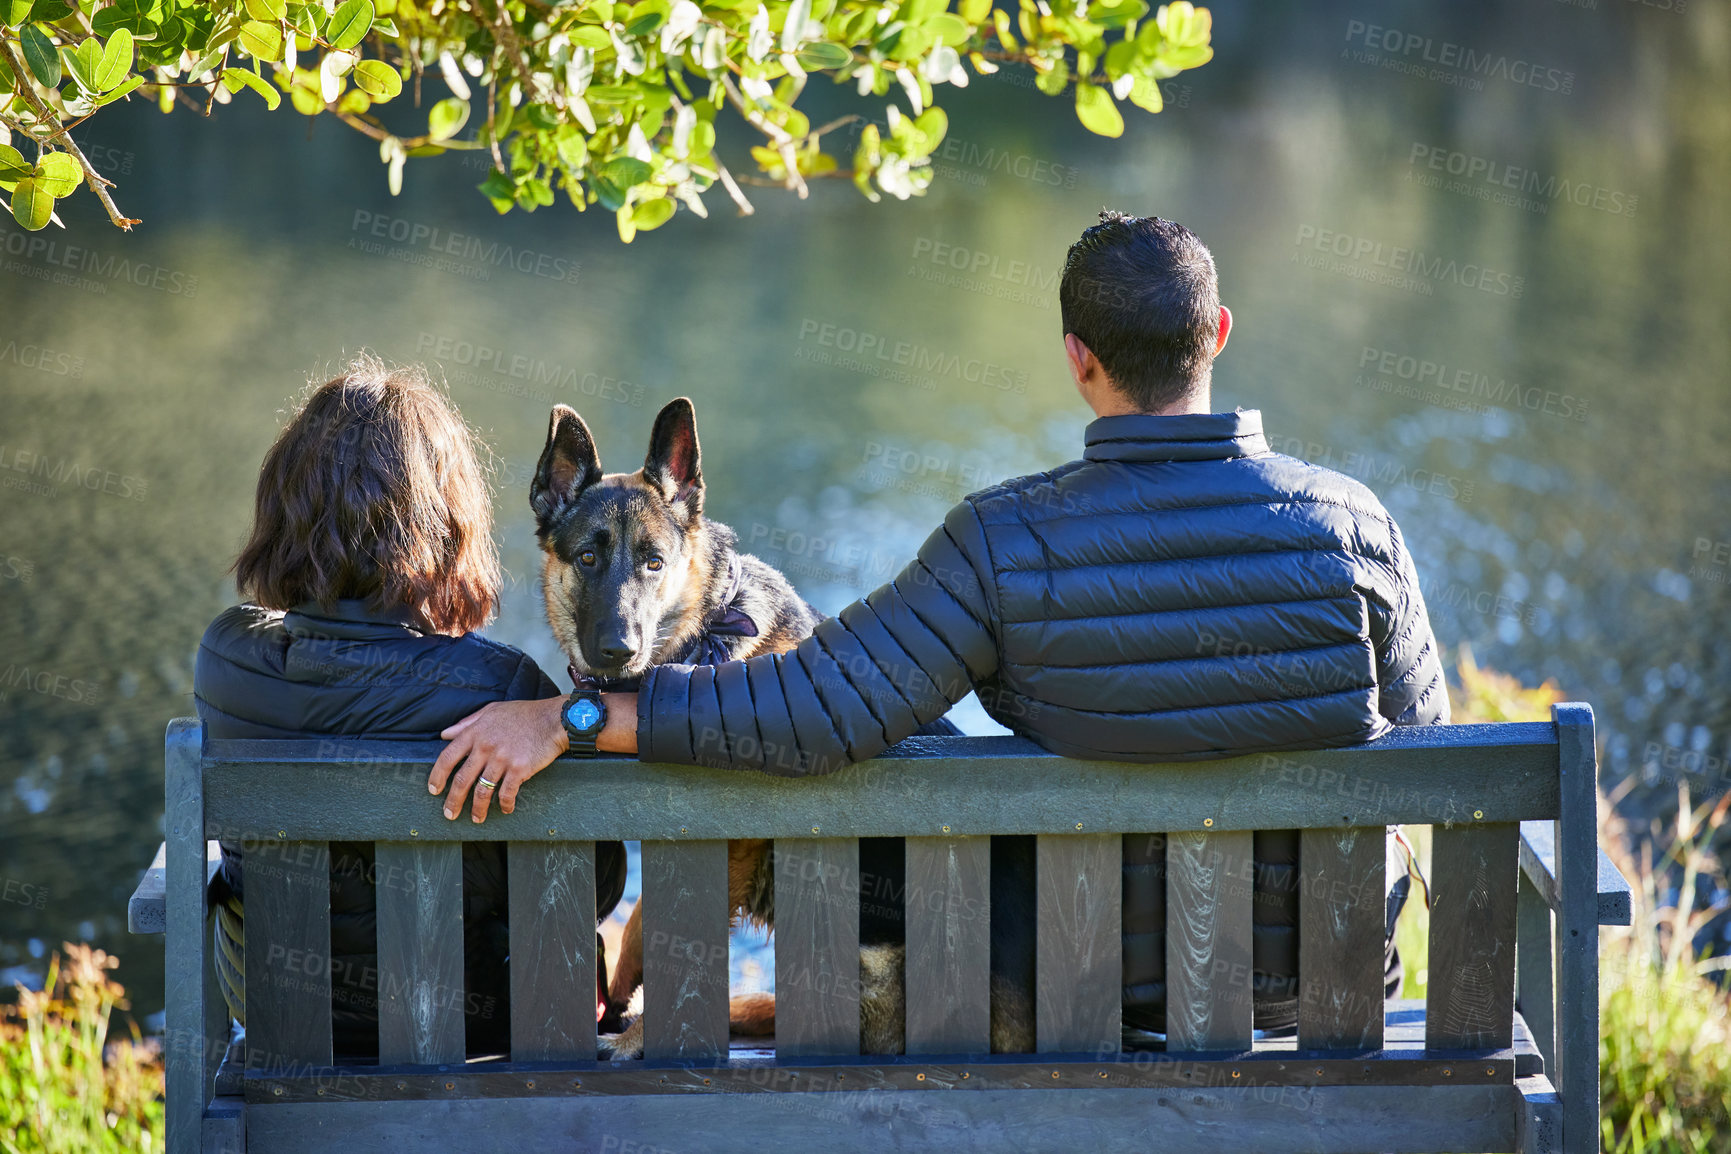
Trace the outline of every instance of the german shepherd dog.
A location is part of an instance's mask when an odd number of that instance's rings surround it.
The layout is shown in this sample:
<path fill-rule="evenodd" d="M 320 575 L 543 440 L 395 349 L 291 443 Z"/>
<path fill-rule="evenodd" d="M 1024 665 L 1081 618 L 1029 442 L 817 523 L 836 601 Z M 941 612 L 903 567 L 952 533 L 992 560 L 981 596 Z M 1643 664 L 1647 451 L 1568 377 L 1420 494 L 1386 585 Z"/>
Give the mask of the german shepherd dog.
<path fill-rule="evenodd" d="M 659 663 L 711 664 L 790 650 L 813 631 L 823 617 L 799 596 L 782 573 L 754 556 L 737 552 L 734 531 L 703 516 L 704 489 L 694 409 L 690 399 L 678 397 L 657 414 L 643 468 L 631 473 L 603 474 L 593 435 L 576 411 L 556 405 L 529 495 L 544 556 L 543 589 L 550 629 L 570 661 L 572 676 L 628 683 Z M 861 1048 L 864 1053 L 902 1053 L 904 1015 L 901 911 L 861 902 Z M 993 1049 L 1014 1052 L 1033 1050 L 1031 907 L 1024 917 L 994 919 L 992 1023 Z M 728 892 L 732 922 L 774 926 L 772 841 L 751 839 L 729 841 Z M 609 984 L 604 1026 L 623 1026 L 623 1013 L 643 977 L 641 901 L 629 920 Z M 1007 900 L 999 910 L 1032 904 L 1032 839 L 994 839 L 994 903 L 999 899 L 999 870 L 1007 883 L 1026 880 L 1027 901 Z M 861 839 L 861 878 L 886 881 L 898 904 L 904 886 L 900 839 Z M 730 1024 L 735 1034 L 764 1037 L 773 1033 L 774 995 L 758 994 L 730 999 Z M 603 1042 L 613 1058 L 641 1056 L 641 1021 Z M 957 733 L 946 721 L 921 732 Z M 998 921 L 1006 922 L 1006 948 L 999 950 Z M 1006 842 L 1002 865 L 997 841 Z"/>

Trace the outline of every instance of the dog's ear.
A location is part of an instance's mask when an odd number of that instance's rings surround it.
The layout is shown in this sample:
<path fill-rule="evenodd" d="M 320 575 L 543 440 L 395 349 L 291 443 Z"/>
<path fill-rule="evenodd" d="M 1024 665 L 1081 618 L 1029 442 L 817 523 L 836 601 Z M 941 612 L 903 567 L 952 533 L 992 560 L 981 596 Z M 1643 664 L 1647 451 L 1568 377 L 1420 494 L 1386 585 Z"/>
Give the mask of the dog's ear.
<path fill-rule="evenodd" d="M 588 487 L 601 478 L 600 462 L 592 434 L 576 411 L 560 403 L 552 408 L 547 442 L 540 457 L 530 491 L 530 503 L 540 526 L 544 528 Z"/>
<path fill-rule="evenodd" d="M 650 445 L 643 472 L 645 480 L 660 491 L 671 502 L 683 504 L 692 518 L 701 513 L 704 489 L 700 465 L 700 453 L 693 404 L 688 398 L 681 397 L 669 402 L 658 414 L 652 431 Z"/>

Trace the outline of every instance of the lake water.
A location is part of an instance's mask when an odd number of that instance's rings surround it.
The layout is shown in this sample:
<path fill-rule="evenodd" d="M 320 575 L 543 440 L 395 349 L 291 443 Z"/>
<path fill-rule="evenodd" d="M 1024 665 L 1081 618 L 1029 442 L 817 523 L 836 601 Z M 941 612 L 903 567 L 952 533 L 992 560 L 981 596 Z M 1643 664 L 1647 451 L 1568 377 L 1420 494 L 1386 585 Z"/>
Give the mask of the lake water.
<path fill-rule="evenodd" d="M 1216 4 L 1216 61 L 1168 83 L 1163 115 L 1128 110 L 1124 139 L 1094 139 L 1018 74 L 980 80 L 946 101 L 952 126 L 929 197 L 871 206 L 846 182 L 820 183 L 809 202 L 755 187 L 756 217 L 736 220 L 718 192 L 708 222 L 681 217 L 624 248 L 609 216 L 559 207 L 499 219 L 473 189 L 483 175 L 454 156 L 409 165 L 403 196 L 390 198 L 374 146 L 332 121 L 264 114 L 244 98 L 209 120 L 126 107 L 95 118 L 86 145 L 141 228 L 125 236 L 106 225 L 86 193 L 67 203 L 68 232 L 0 235 L 0 975 L 30 980 L 62 939 L 89 938 L 118 955 L 138 1014 L 161 1007 L 161 944 L 125 935 L 124 902 L 161 836 L 162 733 L 168 718 L 191 713 L 192 653 L 207 621 L 236 598 L 225 572 L 247 528 L 257 465 L 294 393 L 360 349 L 433 366 L 496 452 L 498 531 L 512 579 L 494 634 L 561 670 L 540 616 L 526 486 L 554 400 L 580 408 L 614 469 L 636 464 L 659 404 L 682 393 L 697 402 L 711 511 L 829 612 L 887 579 L 966 491 L 1077 457 L 1086 414 L 1064 376 L 1055 293 L 1065 248 L 1103 205 L 1183 220 L 1213 247 L 1236 328 L 1216 371 L 1216 407 L 1260 407 L 1276 448 L 1358 475 L 1385 499 L 1415 553 L 1439 638 L 1530 682 L 1549 678 L 1598 709 L 1608 780 L 1646 773 L 1634 804 L 1723 789 L 1731 738 L 1731 389 L 1731 196 L 1731 14 L 1721 5 L 1607 0 L 1471 5 L 1430 3 Z M 826 89 L 814 113 L 858 107 Z"/>

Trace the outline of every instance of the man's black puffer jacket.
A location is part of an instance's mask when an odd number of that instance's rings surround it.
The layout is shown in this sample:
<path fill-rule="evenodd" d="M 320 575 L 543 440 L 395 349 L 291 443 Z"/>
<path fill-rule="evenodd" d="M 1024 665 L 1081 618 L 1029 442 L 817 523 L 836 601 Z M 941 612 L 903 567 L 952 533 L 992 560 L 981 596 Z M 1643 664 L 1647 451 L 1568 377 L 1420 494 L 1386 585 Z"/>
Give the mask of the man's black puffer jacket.
<path fill-rule="evenodd" d="M 363 602 L 344 600 L 325 607 L 305 606 L 286 614 L 247 604 L 224 611 L 207 629 L 197 656 L 193 689 L 208 738 L 376 738 L 436 740 L 444 728 L 491 701 L 556 697 L 560 690 L 525 653 L 474 634 L 452 637 L 420 631 L 409 614 L 372 612 Z M 377 1053 L 374 856 L 372 843 L 331 843 L 333 1021 L 335 1050 L 352 1058 Z M 501 843 L 463 843 L 467 1040 L 470 1053 L 498 1052 L 509 1046 L 507 880 Z M 604 918 L 618 901 L 627 878 L 624 846 L 617 841 L 597 843 L 597 915 Z M 217 897 L 244 896 L 243 862 L 238 847 L 225 843 Z M 405 780 L 404 789 L 425 788 L 418 780 Z"/>
<path fill-rule="evenodd" d="M 1367 487 L 1341 474 L 1269 451 L 1256 411 L 1213 414 L 1105 417 L 1088 425 L 1084 459 L 975 493 L 956 506 L 900 576 L 825 622 L 793 651 L 712 667 L 663 666 L 651 671 L 639 696 L 638 744 L 642 760 L 753 769 L 793 776 L 825 772 L 874 756 L 975 689 L 991 717 L 1054 752 L 1075 757 L 1148 762 L 1212 758 L 1265 750 L 1344 746 L 1376 739 L 1393 725 L 1443 723 L 1449 715 L 1441 665 L 1411 558 L 1394 521 Z M 1256 958 L 1260 1025 L 1290 1014 L 1296 975 L 1296 832 L 1258 837 Z M 1149 838 L 1125 838 L 1125 1022 L 1161 1030 L 1164 995 L 1163 928 Z"/>

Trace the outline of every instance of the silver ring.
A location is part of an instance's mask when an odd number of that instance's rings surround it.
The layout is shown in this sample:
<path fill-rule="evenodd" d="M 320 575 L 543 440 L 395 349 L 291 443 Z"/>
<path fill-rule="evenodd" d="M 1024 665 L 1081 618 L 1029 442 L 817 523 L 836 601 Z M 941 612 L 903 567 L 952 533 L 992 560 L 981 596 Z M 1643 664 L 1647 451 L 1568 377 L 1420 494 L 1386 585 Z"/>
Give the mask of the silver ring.
<path fill-rule="evenodd" d="M 479 778 L 477 784 L 481 787 L 489 789 L 495 789 L 498 783 L 494 781 L 489 781 L 484 776 Z"/>

